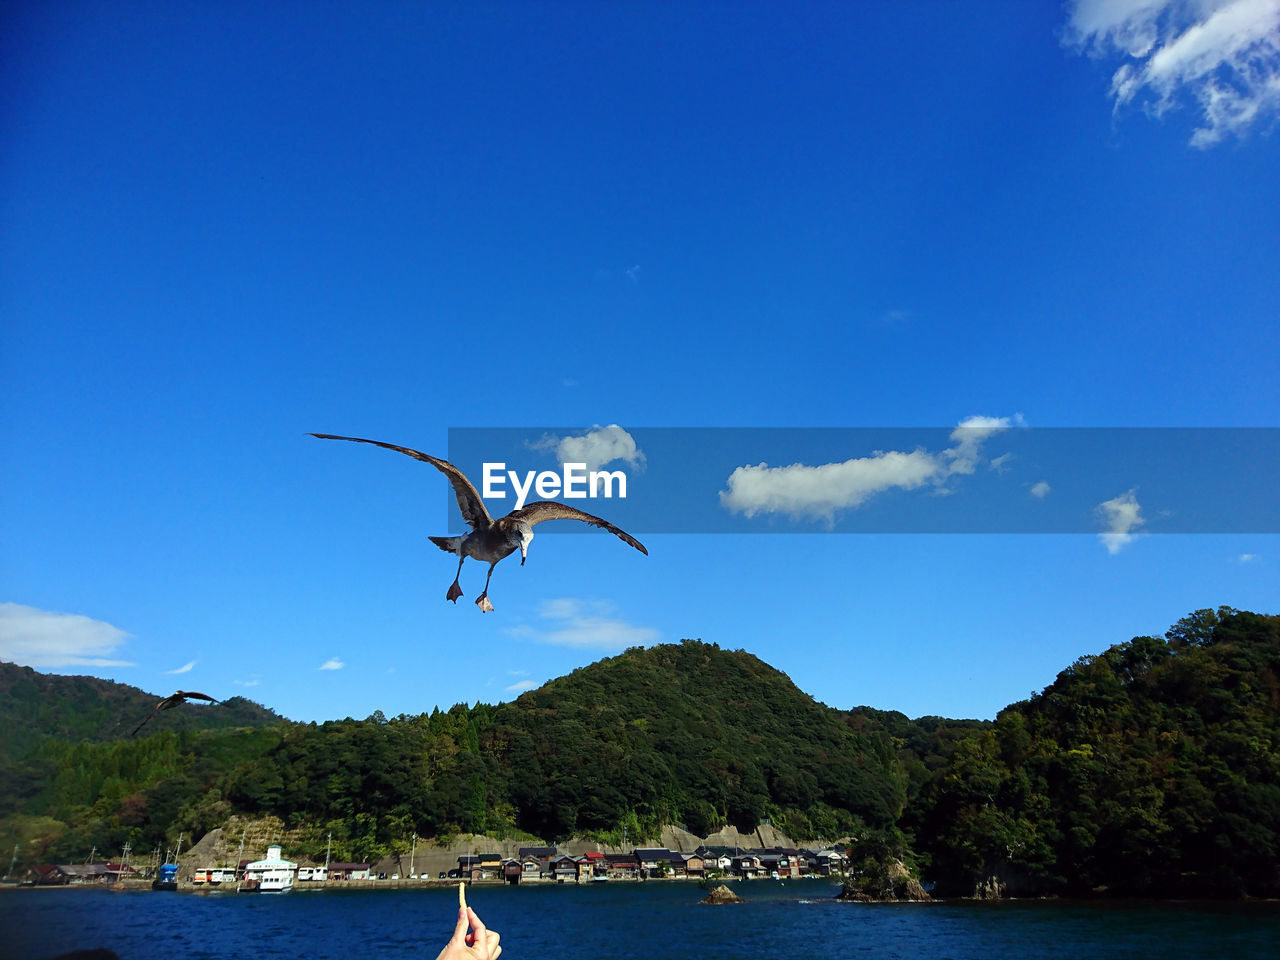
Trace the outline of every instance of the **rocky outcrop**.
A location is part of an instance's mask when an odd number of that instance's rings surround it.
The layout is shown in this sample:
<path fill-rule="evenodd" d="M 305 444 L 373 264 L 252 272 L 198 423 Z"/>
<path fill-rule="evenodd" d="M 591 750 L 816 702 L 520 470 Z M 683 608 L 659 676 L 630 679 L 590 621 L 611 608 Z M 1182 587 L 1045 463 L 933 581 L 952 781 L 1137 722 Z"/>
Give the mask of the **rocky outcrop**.
<path fill-rule="evenodd" d="M 185 880 L 198 869 L 217 866 L 235 866 L 242 859 L 252 861 L 265 857 L 269 844 L 281 844 L 286 859 L 304 861 L 298 854 L 298 849 L 307 832 L 304 828 L 288 829 L 280 819 L 272 816 L 253 818 L 232 816 L 224 827 L 210 830 L 195 845 L 183 850 L 179 860 L 179 877 Z"/>
<path fill-rule="evenodd" d="M 721 884 L 715 887 L 709 892 L 708 896 L 701 900 L 700 903 L 714 905 L 736 903 L 744 902 L 742 898 L 729 889 L 726 885 Z"/>
<path fill-rule="evenodd" d="M 998 876 L 992 875 L 976 883 L 973 893 L 973 898 L 979 900 L 1000 900 L 1005 898 L 1007 886 Z"/>
<path fill-rule="evenodd" d="M 903 861 L 893 860 L 872 873 L 848 878 L 837 899 L 860 902 L 932 902 L 932 897 L 910 873 Z"/>

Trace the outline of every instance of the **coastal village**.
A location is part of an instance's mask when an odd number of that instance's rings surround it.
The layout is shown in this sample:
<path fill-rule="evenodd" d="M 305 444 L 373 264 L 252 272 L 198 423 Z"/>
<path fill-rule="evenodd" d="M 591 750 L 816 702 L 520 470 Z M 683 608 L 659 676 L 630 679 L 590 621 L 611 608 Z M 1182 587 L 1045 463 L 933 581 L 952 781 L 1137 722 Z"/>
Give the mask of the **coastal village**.
<path fill-rule="evenodd" d="M 698 844 L 691 852 L 662 847 L 633 847 L 629 852 L 592 850 L 573 853 L 553 845 L 521 846 L 512 853 L 479 850 L 457 856 L 447 870 L 437 854 L 415 850 L 389 857 L 376 864 L 327 860 L 322 864 L 288 860 L 281 845 L 273 842 L 262 859 L 241 859 L 233 865 L 191 865 L 187 859 L 177 877 L 177 886 L 188 889 L 282 892 L 293 889 L 319 889 L 336 885 L 398 886 L 413 883 L 577 884 L 613 881 L 696 880 L 719 878 L 786 880 L 792 878 L 843 875 L 849 862 L 844 845 L 828 845 L 817 849 L 792 846 L 751 847 Z M 34 866 L 22 880 L 38 887 L 93 883 L 144 885 L 149 881 L 158 889 L 175 889 L 152 879 L 166 874 L 164 863 L 133 866 L 124 860 Z M 168 877 L 177 873 L 176 865 L 169 865 Z"/>

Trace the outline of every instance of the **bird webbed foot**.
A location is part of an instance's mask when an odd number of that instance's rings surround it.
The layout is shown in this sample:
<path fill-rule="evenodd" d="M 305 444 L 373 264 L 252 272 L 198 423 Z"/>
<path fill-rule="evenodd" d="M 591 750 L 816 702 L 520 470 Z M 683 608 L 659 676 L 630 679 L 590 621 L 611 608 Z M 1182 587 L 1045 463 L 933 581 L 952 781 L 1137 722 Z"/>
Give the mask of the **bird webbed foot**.
<path fill-rule="evenodd" d="M 450 587 L 446 595 L 446 599 L 456 603 L 456 600 L 464 595 L 456 578 Z"/>
<path fill-rule="evenodd" d="M 494 608 L 488 599 L 487 593 L 481 595 L 475 602 L 481 611 L 482 612 L 493 612 Z"/>

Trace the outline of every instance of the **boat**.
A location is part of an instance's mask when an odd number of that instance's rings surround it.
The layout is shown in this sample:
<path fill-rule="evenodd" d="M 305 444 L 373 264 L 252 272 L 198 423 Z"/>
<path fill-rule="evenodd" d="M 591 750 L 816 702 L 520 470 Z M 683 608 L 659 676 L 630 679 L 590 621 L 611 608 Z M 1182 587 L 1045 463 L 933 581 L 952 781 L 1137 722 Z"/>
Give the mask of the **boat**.
<path fill-rule="evenodd" d="M 178 867 L 177 863 L 165 863 L 159 866 L 157 877 L 152 881 L 152 889 L 158 891 L 176 891 L 178 887 L 177 879 Z"/>
<path fill-rule="evenodd" d="M 272 844 L 268 849 L 266 858 L 248 864 L 245 868 L 245 883 L 240 886 L 242 890 L 256 889 L 259 893 L 287 893 L 293 889 L 297 871 L 297 863 L 283 859 L 280 845 Z"/>

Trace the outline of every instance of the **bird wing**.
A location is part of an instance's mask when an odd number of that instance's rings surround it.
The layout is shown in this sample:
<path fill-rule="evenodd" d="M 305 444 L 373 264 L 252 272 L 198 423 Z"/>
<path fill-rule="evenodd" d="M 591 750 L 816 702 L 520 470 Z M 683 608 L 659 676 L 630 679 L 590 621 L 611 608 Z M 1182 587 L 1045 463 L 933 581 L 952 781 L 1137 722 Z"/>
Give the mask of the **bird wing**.
<path fill-rule="evenodd" d="M 455 492 L 460 511 L 466 523 L 473 528 L 484 529 L 492 523 L 492 519 L 476 489 L 461 470 L 449 462 L 406 447 L 374 440 L 351 437 L 313 433 L 309 435 L 319 438 L 367 443 L 399 452 L 432 465 L 447 476 Z"/>
<path fill-rule="evenodd" d="M 644 554 L 648 554 L 647 550 L 641 543 L 621 529 L 603 519 L 556 501 L 537 501 L 510 513 L 503 520 L 516 520 L 532 526 L 544 521 L 558 519 L 576 519 L 606 529 Z"/>
<path fill-rule="evenodd" d="M 129 736 L 134 736 L 171 698 L 165 698 L 158 702 L 146 718 L 137 725 Z"/>
<path fill-rule="evenodd" d="M 197 692 L 179 691 L 173 696 L 184 699 L 199 699 L 218 704 L 218 700 L 210 696 Z"/>

